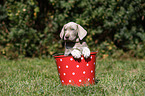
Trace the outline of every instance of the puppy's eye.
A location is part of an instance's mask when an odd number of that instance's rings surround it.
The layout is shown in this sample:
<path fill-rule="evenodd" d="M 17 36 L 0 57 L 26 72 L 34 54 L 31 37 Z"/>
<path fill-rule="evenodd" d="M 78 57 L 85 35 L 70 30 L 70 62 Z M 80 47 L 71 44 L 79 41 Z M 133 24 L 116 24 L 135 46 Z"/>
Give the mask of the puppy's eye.
<path fill-rule="evenodd" d="M 74 30 L 72 27 L 71 30 Z"/>

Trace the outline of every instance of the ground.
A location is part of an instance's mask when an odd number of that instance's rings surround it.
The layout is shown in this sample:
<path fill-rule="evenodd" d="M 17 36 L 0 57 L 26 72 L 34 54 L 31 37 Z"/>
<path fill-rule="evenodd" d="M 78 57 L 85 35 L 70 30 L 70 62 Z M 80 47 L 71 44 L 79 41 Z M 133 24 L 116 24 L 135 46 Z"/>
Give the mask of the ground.
<path fill-rule="evenodd" d="M 0 60 L 0 94 L 3 96 L 7 96 L 11 95 L 13 96 L 17 95 L 21 96 L 44 95 L 52 95 L 56 96 L 59 95 L 82 96 L 89 95 L 100 96 L 104 95 L 109 96 L 119 96 L 117 95 L 126 96 L 133 96 L 135 95 L 140 96 L 144 96 L 145 94 L 145 60 L 136 60 L 132 59 L 128 60 L 120 60 L 110 59 L 100 60 L 96 59 L 96 81 L 97 81 L 95 85 L 83 87 L 65 86 L 61 86 L 58 75 L 56 66 L 55 61 L 53 58 L 41 59 L 36 58 L 30 59 L 29 58 L 25 59 L 13 60 L 8 60 L 3 58 L 1 59 Z"/>

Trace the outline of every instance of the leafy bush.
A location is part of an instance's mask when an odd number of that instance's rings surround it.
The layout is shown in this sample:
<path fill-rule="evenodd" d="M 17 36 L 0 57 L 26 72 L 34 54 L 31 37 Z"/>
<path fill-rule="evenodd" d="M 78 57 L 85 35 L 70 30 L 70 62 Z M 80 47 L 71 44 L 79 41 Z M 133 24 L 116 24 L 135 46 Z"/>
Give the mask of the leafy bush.
<path fill-rule="evenodd" d="M 121 56 L 125 52 L 129 53 L 132 57 L 144 58 L 145 42 L 145 35 L 143 23 L 144 23 L 144 7 L 145 3 L 141 0 L 99 0 L 60 0 L 24 0 L 26 1 L 20 0 L 2 0 L 2 5 L 0 5 L 1 10 L 0 11 L 1 15 L 0 16 L 0 21 L 2 22 L 0 25 L 1 29 L 0 30 L 0 48 L 1 54 L 8 56 L 11 52 L 12 56 L 11 57 L 20 55 L 27 56 L 42 56 L 51 55 L 55 53 L 62 52 L 63 49 L 62 42 L 59 37 L 60 30 L 64 24 L 73 21 L 83 26 L 88 32 L 86 39 L 87 42 L 92 51 L 99 50 L 99 56 L 104 58 L 108 56 L 113 56 L 117 52 L 122 52 L 115 56 Z"/>

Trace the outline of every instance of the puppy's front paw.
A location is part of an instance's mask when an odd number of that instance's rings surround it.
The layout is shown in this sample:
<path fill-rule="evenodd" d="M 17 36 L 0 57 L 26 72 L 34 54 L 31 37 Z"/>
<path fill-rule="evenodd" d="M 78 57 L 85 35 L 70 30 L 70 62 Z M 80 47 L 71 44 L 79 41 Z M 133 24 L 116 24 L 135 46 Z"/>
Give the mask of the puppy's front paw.
<path fill-rule="evenodd" d="M 82 54 L 83 54 L 85 58 L 91 57 L 90 56 L 90 52 L 89 48 L 85 47 L 86 48 L 83 48 Z"/>
<path fill-rule="evenodd" d="M 73 57 L 77 59 L 81 58 L 81 52 L 78 50 L 74 49 L 71 53 Z"/>

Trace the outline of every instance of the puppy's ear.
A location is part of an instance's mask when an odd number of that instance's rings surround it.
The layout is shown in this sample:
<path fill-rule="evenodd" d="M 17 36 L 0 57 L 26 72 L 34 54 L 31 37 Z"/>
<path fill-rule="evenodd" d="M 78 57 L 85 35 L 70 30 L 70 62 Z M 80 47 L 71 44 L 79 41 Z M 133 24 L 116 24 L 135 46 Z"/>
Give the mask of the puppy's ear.
<path fill-rule="evenodd" d="M 81 41 L 87 34 L 87 31 L 81 26 L 78 24 L 78 35 Z"/>
<path fill-rule="evenodd" d="M 64 33 L 65 24 L 62 29 L 60 34 L 60 38 L 63 39 Z"/>

